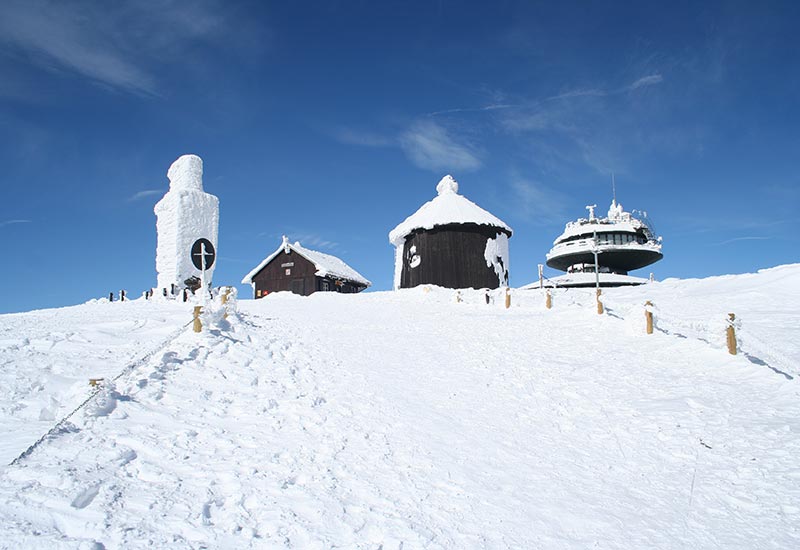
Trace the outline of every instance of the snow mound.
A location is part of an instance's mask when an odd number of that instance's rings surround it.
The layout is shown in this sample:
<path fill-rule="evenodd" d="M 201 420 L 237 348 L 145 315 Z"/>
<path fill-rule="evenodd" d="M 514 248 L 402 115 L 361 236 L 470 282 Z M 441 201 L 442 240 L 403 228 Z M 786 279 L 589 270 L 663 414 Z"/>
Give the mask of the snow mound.
<path fill-rule="evenodd" d="M 74 415 L 15 465 L 0 468 L 0 546 L 11 548 L 404 548 L 559 548 L 796 548 L 800 515 L 800 420 L 800 343 L 800 264 L 740 275 L 603 290 L 604 315 L 596 314 L 594 289 L 551 289 L 553 309 L 545 309 L 545 291 L 514 288 L 506 309 L 504 291 L 452 290 L 428 285 L 399 291 L 358 294 L 317 293 L 306 298 L 276 294 L 261 300 L 242 300 L 223 323 L 218 308 L 209 308 L 203 333 L 190 332 L 191 305 L 166 301 L 93 304 L 0 317 L 0 440 L 6 465 L 55 424 L 39 414 L 48 407 L 57 419 L 87 399 L 89 377 L 117 378 L 83 413 Z M 734 357 L 725 350 L 725 315 L 735 311 L 741 352 Z M 654 335 L 643 334 L 647 300 L 656 319 Z"/>

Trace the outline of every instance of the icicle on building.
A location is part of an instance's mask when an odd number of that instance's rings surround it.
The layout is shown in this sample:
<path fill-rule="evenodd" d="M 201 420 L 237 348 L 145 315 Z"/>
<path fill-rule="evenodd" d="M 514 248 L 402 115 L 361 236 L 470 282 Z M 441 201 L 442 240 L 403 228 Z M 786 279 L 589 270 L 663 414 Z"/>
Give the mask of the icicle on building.
<path fill-rule="evenodd" d="M 202 159 L 195 155 L 184 155 L 177 159 L 170 167 L 167 174 L 171 188 L 155 206 L 157 237 L 156 266 L 158 290 L 176 293 L 185 288 L 198 287 L 200 279 L 204 276 L 206 286 L 211 285 L 214 268 L 213 264 L 204 271 L 195 266 L 192 257 L 192 247 L 199 239 L 205 239 L 213 246 L 213 250 L 207 250 L 203 247 L 203 254 L 212 253 L 217 247 L 219 211 L 219 201 L 217 197 L 204 192 L 202 179 L 203 171 Z M 207 265 L 207 258 L 197 261 L 200 266 Z"/>
<path fill-rule="evenodd" d="M 509 255 L 508 241 L 513 231 L 502 221 L 464 197 L 458 194 L 458 183 L 448 174 L 437 185 L 438 196 L 428 202 L 389 233 L 389 240 L 396 247 L 394 288 L 408 288 L 423 284 L 430 284 L 450 288 L 495 288 L 508 285 Z"/>

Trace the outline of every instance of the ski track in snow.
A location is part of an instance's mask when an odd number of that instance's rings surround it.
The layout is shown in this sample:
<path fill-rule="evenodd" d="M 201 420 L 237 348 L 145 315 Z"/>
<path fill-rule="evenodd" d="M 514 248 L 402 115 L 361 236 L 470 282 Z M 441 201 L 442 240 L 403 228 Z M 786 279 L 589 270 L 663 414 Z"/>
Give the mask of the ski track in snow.
<path fill-rule="evenodd" d="M 306 299 L 284 294 L 239 303 L 239 313 L 197 335 L 185 331 L 148 362 L 120 378 L 104 396 L 114 402 L 76 414 L 70 425 L 0 476 L 0 547 L 85 548 L 444 548 L 800 548 L 800 436 L 797 366 L 800 355 L 782 323 L 798 320 L 798 291 L 779 294 L 755 283 L 787 274 L 778 271 L 714 282 L 716 286 L 753 289 L 752 303 L 737 293 L 743 332 L 774 347 L 792 380 L 744 357 L 726 355 L 723 344 L 703 340 L 704 329 L 680 338 L 663 327 L 688 315 L 687 327 L 716 326 L 715 315 L 729 306 L 693 280 L 606 292 L 607 316 L 594 313 L 593 291 L 556 292 L 553 310 L 545 311 L 540 291 L 516 292 L 512 309 L 503 310 L 501 293 L 488 307 L 481 292 L 463 292 L 464 303 L 455 303 L 453 292 L 440 289 L 354 295 L 318 294 Z M 29 419 L 14 403 L 39 404 L 37 394 L 57 393 L 64 402 L 79 395 L 73 361 L 124 356 L 103 374 L 112 377 L 190 318 L 186 305 L 139 302 L 0 316 L 4 383 L 2 421 L 22 434 Z M 662 330 L 643 336 L 643 300 L 653 299 L 662 318 Z M 11 459 L 55 422 L 35 421 L 35 437 L 6 444 Z M 797 283 L 800 269 L 795 266 L 789 281 Z"/>

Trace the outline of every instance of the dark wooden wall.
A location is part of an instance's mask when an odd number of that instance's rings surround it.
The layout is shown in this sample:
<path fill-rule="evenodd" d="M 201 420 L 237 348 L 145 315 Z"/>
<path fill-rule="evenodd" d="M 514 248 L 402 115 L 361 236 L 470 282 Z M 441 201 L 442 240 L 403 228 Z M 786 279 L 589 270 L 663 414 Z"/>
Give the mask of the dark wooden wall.
<path fill-rule="evenodd" d="M 498 288 L 501 282 L 492 267 L 487 267 L 484 255 L 487 239 L 497 237 L 501 229 L 473 224 L 453 224 L 415 232 L 407 237 L 404 247 L 403 268 L 401 274 L 400 288 L 409 288 L 422 284 L 433 284 L 448 288 Z M 420 264 L 415 268 L 410 267 L 411 254 L 410 249 L 416 245 L 416 254 L 420 256 Z"/>
<path fill-rule="evenodd" d="M 350 282 L 343 282 L 339 286 L 334 279 L 327 277 L 319 277 L 315 275 L 317 270 L 314 264 L 295 252 L 288 253 L 282 252 L 258 272 L 252 279 L 255 284 L 255 297 L 259 298 L 269 293 L 283 291 L 291 291 L 301 295 L 307 296 L 313 293 L 324 289 L 324 282 L 328 283 L 328 291 L 347 293 L 355 293 L 364 290 L 363 286 Z M 286 275 L 286 269 L 291 269 L 290 275 Z M 288 263 L 293 263 L 293 266 L 283 266 Z"/>
<path fill-rule="evenodd" d="M 288 254 L 283 251 L 253 277 L 257 298 L 260 290 L 262 295 L 265 291 L 269 293 L 281 291 L 293 291 L 299 294 L 307 296 L 316 291 L 316 267 L 311 262 L 294 252 Z M 295 265 L 288 267 L 281 267 L 288 262 Z M 290 275 L 286 275 L 286 269 L 291 269 Z M 298 285 L 302 285 L 302 291 L 298 292 Z"/>

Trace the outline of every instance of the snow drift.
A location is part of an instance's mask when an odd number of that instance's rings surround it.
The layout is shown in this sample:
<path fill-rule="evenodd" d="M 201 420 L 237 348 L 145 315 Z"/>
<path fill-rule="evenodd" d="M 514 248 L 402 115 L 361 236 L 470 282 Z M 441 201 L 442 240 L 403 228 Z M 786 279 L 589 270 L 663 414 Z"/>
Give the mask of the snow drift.
<path fill-rule="evenodd" d="M 0 471 L 0 547 L 142 547 L 433 548 L 796 548 L 800 542 L 800 470 L 796 458 L 800 452 L 799 348 L 796 337 L 800 299 L 800 264 L 745 275 L 661 283 L 603 292 L 607 314 L 595 314 L 593 290 L 556 291 L 549 311 L 539 290 L 512 291 L 512 308 L 504 309 L 501 294 L 464 291 L 456 304 L 453 291 L 432 287 L 356 295 L 321 293 L 306 298 L 284 293 L 239 303 L 239 310 L 198 335 L 179 329 L 190 320 L 190 304 L 141 301 L 99 304 L 0 316 L 0 417 L 4 430 L 2 453 L 8 464 L 90 394 L 88 377 L 117 377 L 104 405 L 74 416 L 24 458 Z M 729 311 L 737 312 L 742 355 L 727 355 L 719 323 Z M 643 333 L 645 300 L 653 301 L 658 329 L 651 337 Z"/>

